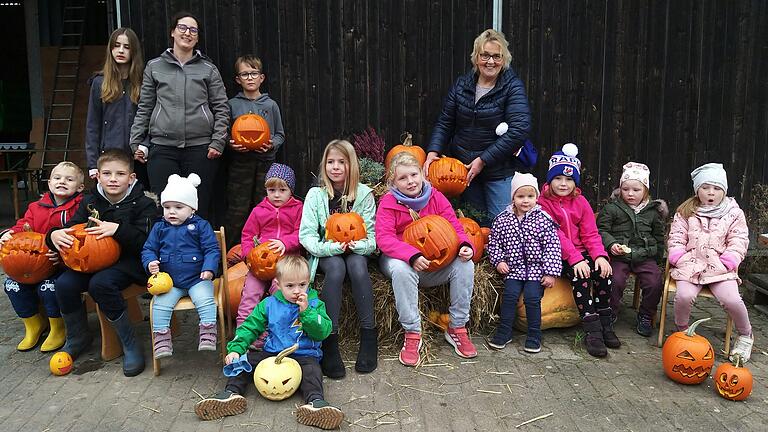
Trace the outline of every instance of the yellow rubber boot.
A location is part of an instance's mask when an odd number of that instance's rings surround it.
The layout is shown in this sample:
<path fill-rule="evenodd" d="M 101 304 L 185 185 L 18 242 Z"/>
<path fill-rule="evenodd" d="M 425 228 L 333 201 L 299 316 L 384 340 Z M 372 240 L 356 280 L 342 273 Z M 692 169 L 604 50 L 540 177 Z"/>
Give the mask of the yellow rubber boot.
<path fill-rule="evenodd" d="M 40 314 L 37 314 L 28 318 L 22 318 L 25 328 L 25 335 L 21 342 L 17 346 L 17 350 L 22 351 L 27 351 L 33 349 L 37 344 L 42 334 L 47 328 L 46 322 Z"/>
<path fill-rule="evenodd" d="M 49 334 L 41 346 L 41 352 L 49 352 L 59 350 L 65 344 L 66 338 L 66 332 L 63 318 L 49 318 L 50 328 Z"/>

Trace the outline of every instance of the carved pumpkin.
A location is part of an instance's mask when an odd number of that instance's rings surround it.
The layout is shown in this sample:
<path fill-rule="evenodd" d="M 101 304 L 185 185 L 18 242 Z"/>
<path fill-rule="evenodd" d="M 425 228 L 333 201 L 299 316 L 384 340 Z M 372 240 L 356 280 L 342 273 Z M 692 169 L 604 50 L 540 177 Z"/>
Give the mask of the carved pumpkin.
<path fill-rule="evenodd" d="M 227 294 L 228 304 L 225 310 L 229 317 L 236 318 L 246 277 L 249 270 L 245 262 L 242 261 L 230 267 L 227 271 L 227 286 L 228 290 Z"/>
<path fill-rule="evenodd" d="M 52 356 L 49 362 L 49 368 L 52 374 L 59 376 L 67 375 L 72 369 L 73 364 L 73 360 L 69 353 L 63 351 L 59 351 Z"/>
<path fill-rule="evenodd" d="M 260 243 L 257 237 L 254 237 L 254 247 L 249 253 L 247 263 L 252 274 L 259 279 L 264 280 L 270 280 L 274 278 L 276 274 L 276 267 L 277 263 L 282 257 L 281 255 L 273 251 L 269 247 L 269 243 Z"/>
<path fill-rule="evenodd" d="M 365 239 L 367 236 L 367 232 L 364 220 L 358 213 L 352 212 L 347 212 L 347 200 L 346 196 L 342 196 L 341 201 L 341 212 L 333 214 L 327 219 L 325 227 L 325 233 L 326 239 L 338 242 L 343 243 Z"/>
<path fill-rule="evenodd" d="M 267 144 L 270 138 L 270 131 L 269 126 L 265 119 L 261 116 L 253 113 L 249 113 L 239 116 L 234 122 L 231 131 L 231 136 L 235 143 L 243 146 L 250 150 L 260 150 Z"/>
<path fill-rule="evenodd" d="M 290 347 L 280 352 L 277 356 L 269 357 L 261 361 L 254 370 L 254 383 L 260 394 L 267 399 L 275 401 L 283 400 L 289 397 L 299 388 L 302 377 L 301 367 L 297 361 L 287 356 L 294 352 L 298 349 L 298 344 L 295 344 Z"/>
<path fill-rule="evenodd" d="M 472 245 L 474 253 L 472 259 L 474 263 L 479 263 L 482 259 L 486 242 L 487 244 L 487 237 L 482 234 L 482 230 L 478 223 L 472 219 L 464 216 L 463 212 L 459 209 L 458 214 L 458 220 L 461 224 L 465 233 L 468 237 Z"/>
<path fill-rule="evenodd" d="M 578 325 L 581 321 L 573 296 L 571 283 L 568 279 L 557 277 L 554 286 L 544 289 L 543 295 L 541 301 L 541 329 L 558 328 L 564 328 Z M 515 327 L 523 331 L 527 331 L 527 317 L 523 299 L 523 295 L 518 299 Z"/>
<path fill-rule="evenodd" d="M 36 284 L 44 280 L 53 274 L 55 267 L 45 254 L 50 251 L 45 242 L 45 235 L 31 231 L 29 224 L 24 224 L 24 231 L 12 234 L 11 238 L 5 243 L 0 251 L 0 264 L 9 277 L 22 284 Z"/>
<path fill-rule="evenodd" d="M 112 237 L 105 237 L 101 239 L 97 239 L 97 235 L 89 234 L 85 229 L 96 225 L 90 221 L 86 224 L 79 224 L 72 227 L 72 231 L 68 234 L 75 238 L 71 248 L 62 248 L 59 252 L 64 263 L 68 267 L 76 271 L 84 273 L 94 273 L 104 269 L 116 263 L 120 257 L 121 251 L 119 243 Z M 89 209 L 93 218 L 99 219 L 99 212 L 89 205 Z"/>
<path fill-rule="evenodd" d="M 435 310 L 429 311 L 429 320 L 434 324 L 445 332 L 450 324 L 450 315 L 447 313 L 441 313 Z"/>
<path fill-rule="evenodd" d="M 233 266 L 243 260 L 242 255 L 241 245 L 237 244 L 230 249 L 226 254 L 227 266 L 228 268 Z"/>
<path fill-rule="evenodd" d="M 685 331 L 675 332 L 668 337 L 662 348 L 662 361 L 665 374 L 674 381 L 684 384 L 698 384 L 704 381 L 709 375 L 714 364 L 714 350 L 707 339 L 695 333 L 695 327 L 711 318 L 706 318 L 695 322 Z"/>
<path fill-rule="evenodd" d="M 431 272 L 447 267 L 457 256 L 459 247 L 459 238 L 452 224 L 441 216 L 432 214 L 421 218 L 415 211 L 409 209 L 413 221 L 405 229 L 403 233 L 403 241 L 417 248 L 430 263 L 426 271 Z"/>
<path fill-rule="evenodd" d="M 442 157 L 430 164 L 427 177 L 431 184 L 441 192 L 448 197 L 455 197 L 461 195 L 468 185 L 467 180 L 468 170 L 460 160 L 448 157 Z"/>
<path fill-rule="evenodd" d="M 394 156 L 402 152 L 406 152 L 412 155 L 416 158 L 420 165 L 424 164 L 426 160 L 426 152 L 419 146 L 413 145 L 412 138 L 412 134 L 408 132 L 405 132 L 405 138 L 402 143 L 393 147 L 387 154 L 385 160 L 385 170 L 389 173 L 390 164 Z"/>
<path fill-rule="evenodd" d="M 168 273 L 164 272 L 159 272 L 155 274 L 150 276 L 147 282 L 147 289 L 150 294 L 155 295 L 159 295 L 164 294 L 170 291 L 173 286 L 173 282 L 171 277 Z"/>
<path fill-rule="evenodd" d="M 740 401 L 746 399 L 751 393 L 753 386 L 753 377 L 749 369 L 743 367 L 741 360 L 741 356 L 737 355 L 734 363 L 727 362 L 720 365 L 715 371 L 713 378 L 717 394 L 726 399 L 736 401 Z"/>

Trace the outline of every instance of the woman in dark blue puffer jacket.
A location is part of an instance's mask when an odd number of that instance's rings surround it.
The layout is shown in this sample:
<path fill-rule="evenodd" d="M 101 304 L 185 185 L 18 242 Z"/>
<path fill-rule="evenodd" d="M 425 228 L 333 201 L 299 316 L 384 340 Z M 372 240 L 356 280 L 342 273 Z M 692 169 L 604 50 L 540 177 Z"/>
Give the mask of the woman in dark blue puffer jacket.
<path fill-rule="evenodd" d="M 474 70 L 458 78 L 445 100 L 441 114 L 436 124 L 430 141 L 425 169 L 441 154 L 447 154 L 460 160 L 467 165 L 469 186 L 462 195 L 462 201 L 487 214 L 480 223 L 486 227 L 509 204 L 511 179 L 518 166 L 517 155 L 530 132 L 531 116 L 523 82 L 510 67 L 511 57 L 504 34 L 488 28 L 475 39 L 471 58 Z"/>

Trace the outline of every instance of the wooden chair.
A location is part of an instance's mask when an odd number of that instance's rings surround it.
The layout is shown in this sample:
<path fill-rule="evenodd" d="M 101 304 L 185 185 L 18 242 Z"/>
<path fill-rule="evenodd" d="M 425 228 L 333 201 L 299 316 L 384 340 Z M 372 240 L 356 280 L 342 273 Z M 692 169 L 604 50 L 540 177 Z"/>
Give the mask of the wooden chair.
<path fill-rule="evenodd" d="M 222 251 L 221 255 L 222 273 L 218 278 L 214 280 L 214 295 L 217 311 L 218 333 L 217 337 L 219 342 L 222 360 L 226 355 L 226 344 L 229 335 L 228 330 L 228 324 L 224 309 L 228 304 L 228 299 L 226 250 L 226 240 L 224 227 L 220 227 L 219 231 L 215 231 L 216 237 Z M 174 312 L 178 311 L 195 310 L 195 305 L 189 297 L 182 297 L 174 308 Z M 151 339 L 152 347 L 153 369 L 155 377 L 159 375 L 161 367 L 160 360 L 154 358 L 154 335 L 153 333 Z M 152 307 L 154 303 L 154 296 L 150 304 L 150 328 L 152 321 Z M 175 320 L 173 318 L 171 328 L 173 329 Z"/>
<path fill-rule="evenodd" d="M 85 292 L 86 310 L 95 310 L 99 321 L 101 337 L 101 356 L 104 361 L 110 361 L 122 355 L 122 345 L 117 334 L 100 309 L 97 303 L 93 301 L 89 295 Z M 126 302 L 127 310 L 131 322 L 135 324 L 143 321 L 144 316 L 138 302 L 138 297 L 147 292 L 146 286 L 134 284 L 121 291 L 123 298 Z"/>
<path fill-rule="evenodd" d="M 669 294 L 676 291 L 676 281 L 671 278 L 669 261 L 667 261 L 665 268 L 665 279 L 661 303 L 661 314 L 660 319 L 658 340 L 657 345 L 661 348 L 664 338 L 664 332 L 666 317 L 666 311 L 668 302 Z M 730 352 L 730 341 L 732 332 L 733 324 L 731 317 L 726 313 L 727 318 L 725 336 L 725 355 L 728 356 Z M 716 298 L 708 287 L 703 287 L 698 295 L 699 297 Z"/>

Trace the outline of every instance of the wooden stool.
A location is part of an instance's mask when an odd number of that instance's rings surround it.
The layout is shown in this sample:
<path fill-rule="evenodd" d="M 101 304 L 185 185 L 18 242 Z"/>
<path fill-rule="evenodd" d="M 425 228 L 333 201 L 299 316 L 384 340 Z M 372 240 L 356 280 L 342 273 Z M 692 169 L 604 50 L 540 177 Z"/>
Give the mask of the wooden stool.
<path fill-rule="evenodd" d="M 86 295 L 86 307 L 88 311 L 88 301 L 94 305 L 99 321 L 101 337 L 101 354 L 102 360 L 107 361 L 115 359 L 123 354 L 122 345 L 116 332 L 111 324 L 102 312 L 97 304 L 90 297 Z M 147 292 L 146 286 L 134 284 L 128 287 L 122 291 L 123 298 L 126 302 L 127 312 L 132 323 L 143 322 L 144 316 L 142 311 L 138 303 L 138 297 Z"/>

